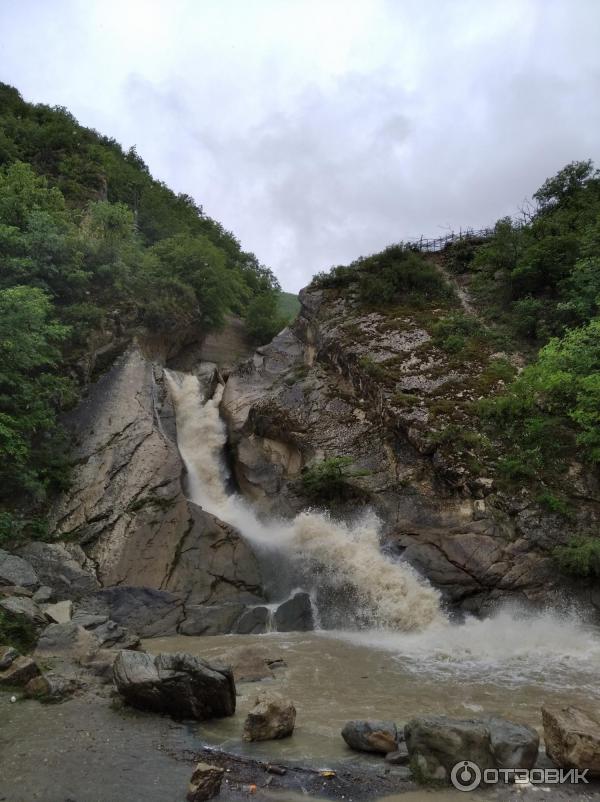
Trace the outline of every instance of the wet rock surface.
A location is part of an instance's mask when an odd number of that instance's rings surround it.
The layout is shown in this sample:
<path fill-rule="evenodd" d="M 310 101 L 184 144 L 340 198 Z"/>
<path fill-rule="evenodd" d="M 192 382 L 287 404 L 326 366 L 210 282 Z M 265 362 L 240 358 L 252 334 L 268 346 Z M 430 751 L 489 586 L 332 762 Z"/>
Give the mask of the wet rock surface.
<path fill-rule="evenodd" d="M 177 719 L 194 719 L 199 720 L 234 715 L 236 704 L 235 685 L 231 669 L 221 665 L 212 665 L 201 659 L 183 653 L 151 655 L 133 651 L 120 651 L 113 668 L 114 681 L 118 691 L 128 703 L 141 709 L 168 714 Z"/>
<path fill-rule="evenodd" d="M 263 741 L 283 738 L 291 736 L 294 729 L 296 717 L 296 709 L 291 701 L 283 698 L 277 694 L 269 692 L 261 692 L 256 698 L 256 703 L 247 715 L 242 736 L 244 741 Z"/>
<path fill-rule="evenodd" d="M 587 769 L 596 776 L 600 776 L 600 707 L 594 705 L 587 710 L 572 706 L 559 707 L 543 706 L 542 711 L 546 752 L 556 765 L 566 768 Z"/>
<path fill-rule="evenodd" d="M 484 719 L 452 719 L 445 716 L 425 716 L 411 719 L 404 728 L 405 740 L 412 767 L 422 782 L 449 782 L 452 769 L 460 761 L 472 761 L 482 770 L 498 768 L 532 768 L 538 756 L 539 737 L 534 729 L 495 717 Z"/>
<path fill-rule="evenodd" d="M 404 737 L 399 734 L 395 723 L 390 721 L 378 721 L 354 720 L 346 723 L 341 734 L 349 747 L 358 751 L 380 753 L 385 755 L 396 752 L 398 748 L 398 741 Z"/>

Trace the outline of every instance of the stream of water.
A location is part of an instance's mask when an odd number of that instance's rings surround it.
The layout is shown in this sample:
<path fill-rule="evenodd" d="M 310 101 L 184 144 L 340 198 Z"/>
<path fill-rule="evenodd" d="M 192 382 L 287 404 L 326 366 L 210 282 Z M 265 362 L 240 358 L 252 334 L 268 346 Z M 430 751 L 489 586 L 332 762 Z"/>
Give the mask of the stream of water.
<path fill-rule="evenodd" d="M 416 714 L 432 712 L 466 717 L 495 712 L 540 728 L 542 703 L 566 701 L 584 706 L 599 698 L 600 639 L 597 632 L 571 615 L 561 615 L 554 611 L 534 615 L 508 608 L 485 620 L 469 618 L 462 624 L 451 623 L 441 610 L 438 593 L 404 564 L 387 557 L 380 550 L 378 520 L 368 515 L 350 524 L 337 521 L 320 512 L 302 512 L 293 521 L 261 520 L 247 502 L 229 489 L 222 455 L 227 432 L 218 412 L 222 387 L 205 404 L 196 377 L 170 373 L 169 380 L 176 408 L 179 448 L 188 470 L 190 499 L 237 528 L 254 547 L 264 567 L 275 569 L 280 581 L 273 592 L 283 598 L 299 585 L 311 593 L 321 620 L 328 611 L 319 605 L 325 597 L 329 605 L 343 598 L 337 627 L 308 633 L 275 633 L 259 636 L 175 637 L 146 642 L 149 651 L 186 651 L 208 658 L 222 657 L 232 647 L 251 643 L 286 661 L 288 668 L 275 671 L 275 677 L 259 683 L 239 683 L 239 707 L 234 718 L 202 724 L 202 737 L 230 749 L 247 750 L 240 740 L 241 721 L 260 687 L 271 687 L 293 698 L 299 711 L 294 737 L 277 743 L 251 744 L 252 754 L 286 758 L 339 759 L 349 755 L 339 734 L 344 723 L 350 718 L 384 718 L 404 722 Z M 340 591 L 323 595 L 323 587 Z"/>

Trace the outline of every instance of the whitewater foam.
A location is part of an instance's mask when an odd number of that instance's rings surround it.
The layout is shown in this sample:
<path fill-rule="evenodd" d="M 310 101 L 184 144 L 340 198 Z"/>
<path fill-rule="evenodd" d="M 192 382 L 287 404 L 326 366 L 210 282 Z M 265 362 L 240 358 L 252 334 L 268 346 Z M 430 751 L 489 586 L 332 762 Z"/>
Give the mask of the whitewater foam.
<path fill-rule="evenodd" d="M 187 467 L 190 499 L 234 527 L 262 553 L 277 557 L 281 563 L 293 564 L 314 593 L 325 587 L 330 600 L 337 593 L 351 606 L 353 625 L 409 630 L 417 630 L 443 620 L 437 591 L 422 581 L 409 566 L 389 559 L 380 550 L 380 524 L 375 515 L 369 512 L 351 524 L 335 520 L 324 512 L 304 511 L 291 520 L 261 520 L 250 505 L 237 494 L 227 492 L 227 472 L 222 458 L 227 431 L 218 411 L 224 387 L 219 386 L 211 399 L 203 403 L 200 385 L 195 375 L 168 373 L 167 377 L 176 409 L 179 451 Z"/>

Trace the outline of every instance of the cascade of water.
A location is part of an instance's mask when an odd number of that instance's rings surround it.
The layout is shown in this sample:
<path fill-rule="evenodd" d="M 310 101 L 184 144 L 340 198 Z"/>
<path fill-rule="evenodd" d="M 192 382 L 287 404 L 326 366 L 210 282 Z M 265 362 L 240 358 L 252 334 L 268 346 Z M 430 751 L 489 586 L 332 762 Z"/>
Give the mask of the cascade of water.
<path fill-rule="evenodd" d="M 418 577 L 408 565 L 392 561 L 380 551 L 379 522 L 374 514 L 368 513 L 351 524 L 333 520 L 324 512 L 303 511 L 292 520 L 261 520 L 250 504 L 237 494 L 227 492 L 227 474 L 223 459 L 223 449 L 226 442 L 226 429 L 218 411 L 224 387 L 219 385 L 213 397 L 203 403 L 200 384 L 194 375 L 167 372 L 167 376 L 176 411 L 179 450 L 187 468 L 190 500 L 238 529 L 266 561 L 277 566 L 277 575 L 287 583 L 287 588 L 279 586 L 279 593 L 288 591 L 301 580 L 318 599 L 323 589 L 329 604 L 339 602 L 345 616 L 356 625 L 405 630 L 420 630 L 434 622 L 444 620 L 440 610 L 438 593 Z"/>

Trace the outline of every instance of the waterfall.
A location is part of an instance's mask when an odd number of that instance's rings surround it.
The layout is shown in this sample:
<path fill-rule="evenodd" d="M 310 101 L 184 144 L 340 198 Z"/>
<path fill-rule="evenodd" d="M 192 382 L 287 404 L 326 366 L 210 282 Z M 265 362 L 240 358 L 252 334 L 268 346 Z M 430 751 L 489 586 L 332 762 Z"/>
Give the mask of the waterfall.
<path fill-rule="evenodd" d="M 335 520 L 323 512 L 303 511 L 292 520 L 261 520 L 249 503 L 236 493 L 228 492 L 223 452 L 227 437 L 225 425 L 218 411 L 224 387 L 219 384 L 213 396 L 204 403 L 198 379 L 194 375 L 166 372 L 175 406 L 179 449 L 188 472 L 188 492 L 190 500 L 237 529 L 253 546 L 259 557 L 275 567 L 274 575 L 287 585 L 288 594 L 301 581 L 319 605 L 318 614 L 323 619 L 321 604 L 339 607 L 338 616 L 328 617 L 343 626 L 374 627 L 385 629 L 418 630 L 443 619 L 440 609 L 438 593 L 421 579 L 407 564 L 389 559 L 380 550 L 380 524 L 374 513 L 368 513 L 350 524 Z"/>

